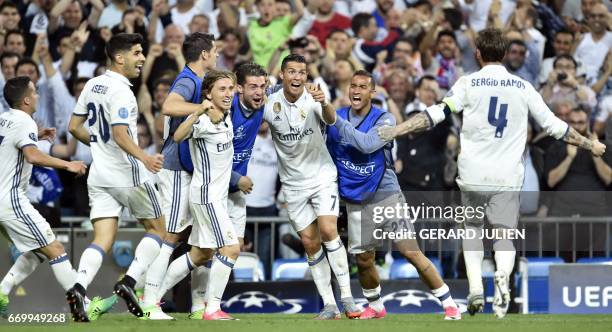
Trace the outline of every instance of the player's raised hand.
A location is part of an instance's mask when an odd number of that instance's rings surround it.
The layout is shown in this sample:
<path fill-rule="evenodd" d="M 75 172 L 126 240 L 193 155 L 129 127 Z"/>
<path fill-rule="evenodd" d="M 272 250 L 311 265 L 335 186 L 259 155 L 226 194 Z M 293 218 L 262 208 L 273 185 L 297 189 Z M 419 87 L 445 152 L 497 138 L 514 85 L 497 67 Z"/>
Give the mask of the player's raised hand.
<path fill-rule="evenodd" d="M 77 176 L 81 176 L 85 174 L 87 169 L 87 167 L 83 161 L 69 161 L 67 165 L 66 170 L 73 173 L 77 174 Z"/>
<path fill-rule="evenodd" d="M 309 93 L 310 93 L 315 101 L 324 104 L 326 104 L 326 99 L 325 95 L 320 87 L 319 83 L 318 85 L 311 84 L 306 87 L 308 92 Z"/>
<path fill-rule="evenodd" d="M 56 128 L 39 128 L 38 133 L 38 140 L 46 140 L 50 142 L 52 144 L 56 137 Z"/>
<path fill-rule="evenodd" d="M 396 127 L 394 127 L 385 125 L 378 128 L 378 134 L 381 139 L 385 141 L 390 141 L 394 139 L 397 135 L 396 134 Z"/>
<path fill-rule="evenodd" d="M 253 183 L 251 179 L 247 176 L 241 176 L 238 182 L 238 187 L 243 193 L 247 194 L 251 193 L 253 185 Z"/>
<path fill-rule="evenodd" d="M 159 154 L 154 154 L 156 155 L 148 155 L 144 158 L 143 162 L 146 168 L 151 172 L 155 174 L 159 172 L 162 168 L 164 159 L 163 155 Z"/>

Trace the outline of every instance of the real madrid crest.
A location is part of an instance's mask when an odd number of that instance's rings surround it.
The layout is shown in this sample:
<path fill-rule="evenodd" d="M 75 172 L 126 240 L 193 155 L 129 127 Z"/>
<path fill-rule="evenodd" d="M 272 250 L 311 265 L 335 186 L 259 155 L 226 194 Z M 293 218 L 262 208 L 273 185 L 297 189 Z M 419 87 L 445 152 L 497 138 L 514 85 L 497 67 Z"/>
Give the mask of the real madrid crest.
<path fill-rule="evenodd" d="M 273 110 L 276 114 L 280 113 L 281 109 L 281 105 L 280 102 L 275 102 L 273 106 Z"/>
<path fill-rule="evenodd" d="M 307 116 L 307 114 L 306 110 L 302 109 L 300 109 L 300 115 L 303 121 L 304 120 L 305 120 Z"/>

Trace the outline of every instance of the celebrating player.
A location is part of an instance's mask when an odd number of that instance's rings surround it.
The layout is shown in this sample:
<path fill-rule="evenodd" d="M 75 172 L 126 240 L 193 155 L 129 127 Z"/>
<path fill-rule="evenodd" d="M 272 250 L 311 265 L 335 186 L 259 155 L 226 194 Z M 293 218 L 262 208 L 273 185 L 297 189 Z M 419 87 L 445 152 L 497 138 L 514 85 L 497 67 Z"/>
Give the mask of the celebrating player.
<path fill-rule="evenodd" d="M 38 263 L 28 263 L 28 260 L 38 260 L 46 257 L 57 280 L 65 291 L 73 287 L 77 276 L 61 243 L 57 241 L 49 224 L 32 205 L 26 196 L 26 191 L 32 172 L 32 165 L 62 169 L 81 175 L 85 175 L 86 167 L 82 161 L 74 161 L 68 162 L 45 154 L 38 149 L 37 144 L 38 138 L 55 137 L 55 130 L 42 130 L 43 136 L 39 136 L 39 131 L 32 116 L 35 112 L 39 96 L 35 86 L 28 77 L 20 76 L 8 80 L 4 87 L 4 96 L 11 109 L 0 115 L 0 153 L 4 161 L 0 164 L 0 225 L 17 248 L 23 253 L 0 284 L 0 315 L 6 314 L 12 287 L 18 284 L 34 270 Z"/>
<path fill-rule="evenodd" d="M 163 313 L 159 307 L 159 303 L 163 294 L 159 294 L 159 288 L 167 269 L 170 257 L 177 243 L 188 236 L 188 228 L 192 223 L 191 217 L 189 213 L 189 186 L 192 178 L 193 166 L 187 140 L 178 145 L 173 139 L 174 133 L 178 127 L 187 116 L 211 106 L 210 101 L 206 100 L 202 102 L 201 90 L 203 76 L 216 65 L 217 49 L 212 35 L 195 32 L 188 37 L 183 44 L 182 48 L 187 64 L 171 86 L 169 95 L 163 105 L 162 112 L 166 116 L 165 135 L 162 150 L 164 157 L 164 165 L 159 174 L 160 182 L 160 192 L 162 199 L 162 207 L 167 220 L 166 227 L 167 233 L 158 256 L 147 273 L 143 303 L 146 318 L 154 320 L 166 320 L 174 318 Z M 204 265 L 192 270 L 192 304 L 190 318 L 201 320 L 205 305 L 204 298 L 208 276 L 209 267 Z M 224 113 L 216 110 L 210 110 L 209 117 L 217 124 L 222 118 Z"/>
<path fill-rule="evenodd" d="M 369 306 L 362 312 L 360 319 L 382 318 L 387 314 L 381 299 L 380 279 L 374 264 L 376 242 L 373 237 L 374 226 L 368 234 L 362 228 L 362 223 L 369 223 L 373 226 L 373 221 L 362 214 L 373 210 L 365 206 L 387 206 L 391 207 L 406 204 L 392 165 L 393 161 L 391 154 L 392 143 L 384 141 L 378 137 L 377 129 L 383 125 L 394 125 L 395 121 L 392 115 L 372 105 L 371 100 L 375 92 L 375 83 L 371 73 L 361 70 L 354 73 L 349 88 L 350 107 L 338 109 L 335 125 L 329 127 L 327 138 L 328 150 L 337 167 L 340 197 L 347 202 L 349 241 L 349 253 L 356 254 L 360 281 L 364 296 L 369 300 Z M 415 239 L 396 241 L 398 249 L 415 267 L 432 292 L 441 302 L 445 311 L 445 320 L 461 319 L 461 314 L 450 294 L 449 288 L 442 280 L 438 272 L 427 257 L 419 249 Z M 407 230 L 413 230 L 412 223 L 405 220 L 390 220 L 382 226 L 389 229 L 402 227 Z"/>
<path fill-rule="evenodd" d="M 282 89 L 268 97 L 264 112 L 264 119 L 270 126 L 275 147 L 279 160 L 279 171 L 285 197 L 287 201 L 289 217 L 293 227 L 299 234 L 307 254 L 309 266 L 316 286 L 323 299 L 324 307 L 316 319 L 336 319 L 340 317 L 331 286 L 331 267 L 339 283 L 342 303 L 347 317 L 356 319 L 361 313 L 355 305 L 351 292 L 346 250 L 337 232 L 338 200 L 337 171 L 325 146 L 322 121 L 326 124 L 334 124 L 337 115 L 331 104 L 327 102 L 323 93 L 318 87 L 311 87 L 306 93 L 304 85 L 307 77 L 306 60 L 300 55 L 289 55 L 283 59 L 281 66 Z M 322 247 L 321 242 L 326 246 L 328 261 Z"/>
<path fill-rule="evenodd" d="M 246 205 L 244 193 L 251 193 L 253 183 L 250 178 L 246 176 L 248 165 L 257 134 L 263 120 L 263 111 L 265 100 L 265 91 L 267 84 L 267 74 L 262 67 L 254 63 L 244 63 L 237 68 L 236 72 L 238 93 L 234 97 L 230 114 L 234 130 L 233 144 L 234 148 L 232 175 L 230 182 L 230 190 L 228 204 L 228 210 L 230 218 L 235 227 L 241 247 L 244 243 L 244 235 L 246 223 Z"/>
<path fill-rule="evenodd" d="M 227 212 L 227 202 L 233 155 L 232 137 L 233 133 L 231 118 L 227 114 L 231 107 L 235 84 L 235 76 L 230 72 L 214 70 L 208 73 L 202 84 L 204 97 L 212 103 L 212 107 L 198 110 L 188 117 L 176 130 L 173 138 L 178 143 L 188 138 L 194 167 L 194 173 L 191 181 L 189 198 L 191 211 L 194 221 L 188 243 L 193 247 L 189 252 L 174 260 L 169 266 L 160 290 L 160 294 L 164 293 L 187 275 L 194 267 L 201 266 L 211 259 L 214 251 L 218 251 L 210 269 L 210 276 L 206 290 L 207 302 L 203 320 L 231 320 L 235 319 L 220 309 L 220 302 L 234 264 L 240 252 L 240 248 L 236 232 Z M 221 123 L 214 124 L 206 113 L 214 109 L 226 115 Z"/>
<path fill-rule="evenodd" d="M 115 239 L 118 225 L 118 218 L 126 207 L 144 226 L 147 232 L 135 250 L 135 257 L 124 278 L 115 284 L 114 291 L 126 301 L 129 311 L 140 318 L 143 314 L 133 289 L 137 279 L 146 271 L 157 256 L 165 233 L 165 227 L 157 191 L 147 179 L 145 168 L 156 174 L 161 168 L 163 163 L 163 155 L 148 155 L 138 147 L 136 122 L 138 117 L 138 112 L 136 98 L 130 89 L 131 85 L 129 79 L 137 78 L 140 74 L 145 58 L 142 52 L 142 37 L 138 34 L 121 33 L 112 37 L 106 47 L 106 52 L 111 61 L 110 69 L 104 74 L 88 81 L 79 98 L 69 125 L 70 132 L 80 141 L 90 146 L 93 160 L 92 167 L 88 179 L 88 187 L 91 209 L 90 217 L 94 228 L 94 240 L 82 254 L 78 271 L 77 284 L 67 292 L 67 298 L 75 321 L 86 321 L 87 317 L 83 309 L 83 301 L 87 287 L 92 281 L 100 267 L 105 254 L 111 247 Z M 83 127 L 84 121 L 88 121 L 89 131 Z"/>
<path fill-rule="evenodd" d="M 588 150 L 595 156 L 601 156 L 605 151 L 605 145 L 595 140 L 589 140 L 556 117 L 530 83 L 508 72 L 501 64 L 507 46 L 500 30 L 486 29 L 480 32 L 476 40 L 476 58 L 483 69 L 475 73 L 460 78 L 440 104 L 434 105 L 405 122 L 395 127 L 386 126 L 379 128 L 379 134 L 382 139 L 389 141 L 398 136 L 425 130 L 441 122 L 452 112 L 463 112 L 463 124 L 461 134 L 461 150 L 458 160 L 459 175 L 456 181 L 462 192 L 463 204 L 486 206 L 486 217 L 495 229 L 514 229 L 517 225 L 519 210 L 518 193 L 523 183 L 524 175 L 523 154 L 527 137 L 528 115 L 532 116 L 549 135 Z M 508 279 L 513 267 L 516 253 L 513 243 L 506 238 L 494 242 L 493 247 L 497 269 L 494 275 L 495 289 L 493 307 L 496 317 L 505 317 L 510 300 Z M 483 310 L 484 302 L 481 269 L 484 254 L 482 240 L 463 240 L 463 247 L 469 284 L 468 309 L 471 315 Z M 465 228 L 480 232 L 483 227 L 483 220 L 470 220 L 465 222 Z"/>

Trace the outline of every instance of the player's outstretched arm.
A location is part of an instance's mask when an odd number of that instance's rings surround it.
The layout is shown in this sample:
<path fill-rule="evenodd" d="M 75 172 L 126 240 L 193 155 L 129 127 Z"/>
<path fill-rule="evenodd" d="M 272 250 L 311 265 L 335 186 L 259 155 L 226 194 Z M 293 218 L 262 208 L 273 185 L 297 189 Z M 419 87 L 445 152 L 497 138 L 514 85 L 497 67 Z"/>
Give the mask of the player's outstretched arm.
<path fill-rule="evenodd" d="M 69 124 L 69 132 L 78 140 L 84 144 L 90 146 L 90 136 L 88 131 L 83 125 L 87 119 L 87 116 L 78 115 L 72 114 Z"/>
<path fill-rule="evenodd" d="M 322 117 L 324 122 L 329 125 L 333 125 L 336 121 L 336 112 L 332 104 L 327 100 L 325 95 L 319 84 L 315 85 L 311 84 L 306 86 L 307 92 L 312 95 L 313 99 L 317 102 L 321 104 L 322 110 Z"/>
<path fill-rule="evenodd" d="M 190 136 L 193 130 L 193 126 L 199 119 L 200 115 L 204 114 L 208 114 L 208 112 L 214 110 L 212 103 L 208 102 L 211 106 L 206 107 L 205 109 L 201 109 L 189 115 L 186 120 L 182 122 L 175 132 L 173 138 L 176 143 L 180 143 L 186 139 Z"/>
<path fill-rule="evenodd" d="M 50 167 L 58 169 L 63 169 L 69 171 L 78 175 L 84 175 L 86 171 L 87 167 L 82 161 L 71 161 L 69 162 L 58 158 L 52 157 L 42 152 L 34 145 L 29 145 L 22 148 L 26 161 L 34 165 L 45 167 Z"/>
<path fill-rule="evenodd" d="M 424 131 L 431 127 L 431 122 L 426 112 L 420 112 L 408 120 L 394 127 L 390 126 L 381 126 L 378 130 L 378 134 L 381 139 L 385 141 L 390 141 L 400 136 L 406 135 L 412 133 L 416 133 Z"/>
<path fill-rule="evenodd" d="M 206 108 L 211 106 L 210 101 L 205 100 L 200 104 L 196 104 L 188 102 L 179 94 L 174 92 L 171 92 L 166 99 L 162 107 L 162 114 L 167 116 L 174 117 L 179 117 L 188 116 L 196 112 L 201 111 Z"/>
<path fill-rule="evenodd" d="M 590 151 L 594 157 L 599 157 L 604 154 L 606 149 L 606 145 L 598 141 L 596 138 L 591 140 L 583 136 L 574 129 L 569 126 L 568 133 L 562 139 L 569 144 L 571 144 Z"/>
<path fill-rule="evenodd" d="M 149 171 L 156 173 L 160 171 L 163 166 L 163 155 L 159 154 L 151 155 L 147 155 L 133 140 L 128 131 L 129 127 L 126 125 L 118 125 L 116 124 L 112 126 L 112 134 L 114 140 L 120 148 L 142 162 Z"/>

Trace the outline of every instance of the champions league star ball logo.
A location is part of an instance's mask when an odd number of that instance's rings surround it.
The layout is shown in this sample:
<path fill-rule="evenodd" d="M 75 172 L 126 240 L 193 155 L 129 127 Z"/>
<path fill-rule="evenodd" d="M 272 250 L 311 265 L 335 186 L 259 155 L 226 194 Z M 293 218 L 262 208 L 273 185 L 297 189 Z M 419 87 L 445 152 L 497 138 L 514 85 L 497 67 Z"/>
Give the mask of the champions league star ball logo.
<path fill-rule="evenodd" d="M 406 289 L 387 294 L 382 297 L 382 300 L 388 312 L 399 313 L 421 313 L 444 312 L 441 303 L 434 295 L 429 292 L 412 289 Z M 467 308 L 464 300 L 455 299 L 456 302 L 461 312 L 465 312 Z M 367 301 L 358 301 L 360 305 L 364 307 L 367 305 Z"/>
<path fill-rule="evenodd" d="M 242 125 L 238 127 L 235 132 L 235 135 L 234 135 L 236 139 L 241 139 L 246 135 L 244 125 L 243 127 Z"/>
<path fill-rule="evenodd" d="M 250 291 L 238 294 L 223 303 L 223 308 L 229 312 L 269 313 L 282 313 L 289 314 L 298 313 L 303 309 L 301 304 L 307 301 L 303 299 L 289 299 L 281 300 L 268 293 L 257 291 Z"/>

